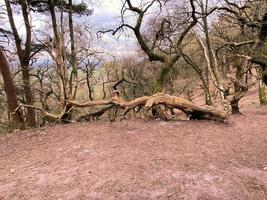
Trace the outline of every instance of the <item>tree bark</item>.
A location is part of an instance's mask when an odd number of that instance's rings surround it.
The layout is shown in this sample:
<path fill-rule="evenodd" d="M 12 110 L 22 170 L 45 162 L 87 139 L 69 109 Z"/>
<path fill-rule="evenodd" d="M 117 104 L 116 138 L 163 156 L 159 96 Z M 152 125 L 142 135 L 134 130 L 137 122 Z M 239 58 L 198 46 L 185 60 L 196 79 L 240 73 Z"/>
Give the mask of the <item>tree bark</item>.
<path fill-rule="evenodd" d="M 78 76 L 77 63 L 76 52 L 74 34 L 73 21 L 72 17 L 73 11 L 73 5 L 72 0 L 69 0 L 69 27 L 71 43 L 71 61 L 72 69 L 70 83 L 70 99 L 73 100 L 76 98 L 77 91 L 78 87 Z"/>
<path fill-rule="evenodd" d="M 259 80 L 259 97 L 260 105 L 267 105 L 267 98 L 266 91 L 266 87 L 264 83 L 264 80 L 263 71 L 262 67 L 260 67 L 258 68 Z"/>
<path fill-rule="evenodd" d="M 227 102 L 226 97 L 224 94 L 225 90 L 223 83 L 222 84 L 223 79 L 219 71 L 218 66 L 217 58 L 216 58 L 212 45 L 209 32 L 208 19 L 207 20 L 208 12 L 208 1 L 206 0 L 206 2 L 201 1 L 200 6 L 201 10 L 204 34 L 205 34 L 205 39 L 206 45 L 202 42 L 201 38 L 197 36 L 197 39 L 204 53 L 207 64 L 207 68 L 209 69 L 211 77 L 213 82 L 217 88 L 221 98 L 221 100 L 225 110 L 228 111 L 228 106 Z"/>
<path fill-rule="evenodd" d="M 4 87 L 7 98 L 8 109 L 11 114 L 12 118 L 12 122 L 18 123 L 16 124 L 19 125 L 23 125 L 23 119 L 20 112 L 18 112 L 14 113 L 15 109 L 19 106 L 16 94 L 16 90 L 14 85 L 12 76 L 7 58 L 6 57 L 2 48 L 0 46 L 0 71 L 2 74 L 2 75 L 4 82 Z"/>
<path fill-rule="evenodd" d="M 52 27 L 54 35 L 55 55 L 55 60 L 59 77 L 60 98 L 61 105 L 61 109 L 63 109 L 65 106 L 65 99 L 67 99 L 66 95 L 67 73 L 66 67 L 63 60 L 62 43 L 58 29 L 57 21 L 56 16 L 55 9 L 55 5 L 53 0 L 48 0 L 49 10 L 51 15 Z"/>
<path fill-rule="evenodd" d="M 33 96 L 31 86 L 29 67 L 30 58 L 31 54 L 31 27 L 30 23 L 29 18 L 28 8 L 26 0 L 21 0 L 20 3 L 22 11 L 23 18 L 26 31 L 26 37 L 25 48 L 23 49 L 21 45 L 22 40 L 19 36 L 17 29 L 15 25 L 13 14 L 10 2 L 11 1 L 5 0 L 6 7 L 8 15 L 9 21 L 13 34 L 21 67 L 22 72 L 23 84 L 25 98 L 26 100 L 26 104 L 31 105 L 33 105 Z M 27 107 L 27 111 L 26 115 L 27 119 L 27 122 L 30 127 L 34 127 L 36 124 L 35 110 L 31 107 Z"/>
<path fill-rule="evenodd" d="M 116 95 L 111 99 L 106 100 L 92 101 L 81 103 L 74 101 L 67 101 L 72 105 L 78 107 L 83 107 L 101 105 L 111 105 L 113 104 L 126 110 L 124 111 L 126 112 L 136 107 L 143 106 L 147 108 L 152 108 L 153 106 L 162 105 L 169 108 L 176 108 L 182 111 L 187 114 L 190 119 L 200 119 L 198 120 L 204 119 L 224 121 L 228 117 L 226 112 L 218 110 L 215 107 L 209 106 L 202 107 L 194 104 L 186 99 L 181 98 L 162 93 L 157 93 L 152 96 L 147 96 L 139 97 L 131 101 L 126 101 L 121 97 L 119 91 L 115 91 Z"/>

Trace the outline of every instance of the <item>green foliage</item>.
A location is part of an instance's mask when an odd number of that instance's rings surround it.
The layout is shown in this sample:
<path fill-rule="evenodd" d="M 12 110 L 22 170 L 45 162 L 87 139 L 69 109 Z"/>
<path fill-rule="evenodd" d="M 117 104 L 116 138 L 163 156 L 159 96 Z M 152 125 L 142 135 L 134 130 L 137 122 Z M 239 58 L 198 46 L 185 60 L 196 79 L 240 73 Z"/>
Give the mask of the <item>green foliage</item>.
<path fill-rule="evenodd" d="M 88 6 L 83 2 L 78 4 L 73 4 L 73 12 L 80 15 L 86 15 L 88 16 L 92 14 L 93 12 L 93 10 L 92 9 L 88 9 Z"/>
<path fill-rule="evenodd" d="M 265 86 L 263 82 L 263 72 L 262 68 L 259 68 L 259 79 L 260 77 L 259 84 L 259 96 L 260 104 L 263 105 L 267 105 L 267 96 L 265 90 Z"/>
<path fill-rule="evenodd" d="M 28 5 L 32 11 L 37 12 L 45 12 L 49 10 L 48 7 L 48 0 L 42 0 L 44 1 L 36 0 L 27 0 Z M 80 3 L 73 3 L 72 8 L 74 13 L 81 15 L 85 15 L 88 16 L 92 14 L 93 13 L 93 9 L 89 9 L 86 3 L 82 2 Z M 64 12 L 69 12 L 70 6 L 68 0 L 54 0 L 54 4 L 57 9 L 59 10 L 63 9 Z M 20 0 L 11 0 L 10 2 L 13 4 L 20 4 Z"/>
<path fill-rule="evenodd" d="M 260 88 L 259 91 L 260 104 L 263 105 L 267 105 L 267 95 L 266 97 L 265 86 L 264 88 Z"/>

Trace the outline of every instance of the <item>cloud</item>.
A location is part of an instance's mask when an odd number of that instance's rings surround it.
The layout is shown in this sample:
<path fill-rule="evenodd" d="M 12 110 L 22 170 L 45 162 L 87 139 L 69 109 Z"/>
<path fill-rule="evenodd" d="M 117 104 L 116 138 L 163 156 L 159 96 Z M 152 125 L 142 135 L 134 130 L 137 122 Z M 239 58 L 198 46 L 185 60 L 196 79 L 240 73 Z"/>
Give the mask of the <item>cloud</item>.
<path fill-rule="evenodd" d="M 122 5 L 122 1 L 118 0 L 102 0 L 100 3 L 99 1 L 96 3 L 92 2 L 88 5 L 93 7 L 94 11 L 91 17 L 77 17 L 75 20 L 79 23 L 83 24 L 84 23 L 88 24 L 93 27 L 92 32 L 96 32 L 102 30 L 114 29 L 119 26 L 121 20 L 120 17 L 120 13 Z M 115 56 L 121 57 L 129 55 L 134 55 L 136 51 L 136 40 L 131 31 L 126 31 L 127 34 L 118 34 L 115 36 L 109 33 L 102 35 L 101 40 L 93 41 L 95 48 L 101 51 L 105 51 Z M 46 23 L 50 23 L 50 15 L 47 13 L 31 13 L 32 25 L 35 30 L 46 26 Z M 25 30 L 21 13 L 14 14 L 15 21 L 21 37 L 24 38 L 25 36 Z M 5 19 L 0 21 L 6 21 L 5 26 L 9 27 L 7 16 L 5 16 Z M 0 5 L 4 5 L 4 0 L 0 0 Z"/>
<path fill-rule="evenodd" d="M 91 4 L 94 6 L 94 10 L 93 14 L 90 18 L 90 22 L 93 26 L 94 33 L 95 32 L 103 30 L 115 29 L 119 26 L 121 21 L 120 14 L 121 8 L 123 3 L 119 0 L 103 0 L 98 4 Z M 114 36 L 110 33 L 106 33 L 101 35 L 101 39 L 96 45 L 97 49 L 107 52 L 119 58 L 130 55 L 136 55 L 136 40 L 131 30 L 126 32 L 121 34 L 119 33 Z"/>

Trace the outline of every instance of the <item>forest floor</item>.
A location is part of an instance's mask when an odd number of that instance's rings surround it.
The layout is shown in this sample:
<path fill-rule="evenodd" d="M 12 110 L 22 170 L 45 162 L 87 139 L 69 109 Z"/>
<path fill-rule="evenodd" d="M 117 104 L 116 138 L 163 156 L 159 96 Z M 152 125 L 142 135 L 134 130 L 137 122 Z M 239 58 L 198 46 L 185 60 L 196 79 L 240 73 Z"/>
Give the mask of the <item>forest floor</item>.
<path fill-rule="evenodd" d="M 185 121 L 137 120 L 125 120 L 112 123 L 100 122 L 60 125 L 13 134 L 0 135 L 0 200 L 30 199 L 35 200 L 41 199 L 48 200 L 66 200 L 70 199 L 103 200 L 117 199 L 128 200 L 158 199 L 163 200 L 168 199 L 177 200 L 181 199 L 194 200 L 230 200 L 234 199 L 241 200 L 267 200 L 267 107 L 260 107 L 253 102 L 249 104 L 245 102 L 246 106 L 242 107 L 243 115 L 232 116 L 227 122 L 223 123 L 208 121 Z"/>

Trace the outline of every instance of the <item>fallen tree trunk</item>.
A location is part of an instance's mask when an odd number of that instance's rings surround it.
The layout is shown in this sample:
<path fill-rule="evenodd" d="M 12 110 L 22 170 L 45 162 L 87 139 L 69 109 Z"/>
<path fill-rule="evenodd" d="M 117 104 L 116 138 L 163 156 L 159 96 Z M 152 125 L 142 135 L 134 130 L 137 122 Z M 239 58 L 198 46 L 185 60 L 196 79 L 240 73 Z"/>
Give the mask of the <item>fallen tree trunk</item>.
<path fill-rule="evenodd" d="M 180 110 L 187 114 L 190 119 L 201 119 L 218 120 L 223 121 L 221 120 L 227 119 L 227 113 L 210 106 L 200 107 L 185 99 L 161 93 L 157 93 L 152 96 L 147 96 L 139 97 L 131 101 L 126 101 L 123 99 L 118 91 L 115 91 L 116 95 L 112 98 L 108 100 L 90 101 L 85 103 L 81 103 L 74 101 L 66 101 L 73 106 L 78 107 L 84 107 L 102 105 L 109 105 L 113 104 L 126 110 L 125 112 L 138 106 L 144 106 L 148 109 L 160 104 L 166 107 L 171 108 L 175 108 Z"/>
<path fill-rule="evenodd" d="M 94 112 L 80 116 L 75 119 L 74 120 L 74 121 L 79 122 L 84 121 L 82 120 L 86 121 L 89 121 L 98 120 L 98 118 L 102 116 L 105 112 L 114 107 L 114 105 L 110 105 L 107 107 L 105 107 L 95 112 Z"/>
<path fill-rule="evenodd" d="M 215 120 L 222 121 L 228 118 L 228 116 L 226 112 L 219 110 L 214 107 L 210 106 L 203 106 L 203 107 L 196 105 L 189 101 L 185 99 L 170 95 L 162 93 L 157 93 L 152 96 L 147 96 L 139 97 L 133 100 L 129 101 L 125 101 L 121 96 L 119 90 L 114 92 L 115 96 L 110 99 L 105 100 L 91 101 L 83 103 L 80 103 L 76 101 L 66 100 L 67 105 L 72 108 L 77 107 L 101 106 L 106 105 L 110 105 L 107 107 L 102 109 L 98 112 L 79 117 L 77 121 L 81 121 L 83 117 L 95 117 L 100 116 L 106 112 L 107 110 L 112 108 L 115 106 L 122 108 L 125 112 L 125 114 L 130 110 L 139 107 L 143 106 L 148 109 L 158 105 L 163 105 L 168 108 L 174 108 L 178 109 L 182 111 L 191 119 L 196 119 L 200 120 L 202 119 Z M 15 112 L 21 107 L 29 107 L 33 108 L 42 112 L 49 121 L 57 121 L 62 120 L 62 118 L 67 111 L 66 107 L 62 110 L 60 114 L 56 115 L 48 112 L 41 108 L 35 106 L 27 105 L 19 105 Z"/>
<path fill-rule="evenodd" d="M 14 113 L 18 112 L 20 108 L 24 108 L 23 107 L 27 108 L 29 107 L 39 111 L 44 114 L 45 118 L 46 116 L 47 121 L 49 121 L 53 122 L 61 120 L 61 119 L 64 115 L 65 114 L 67 113 L 67 106 L 64 107 L 62 111 L 58 115 L 54 114 L 48 112 L 43 109 L 36 106 L 23 104 L 21 104 L 15 109 Z"/>
<path fill-rule="evenodd" d="M 202 120 L 200 119 L 219 120 L 223 120 L 228 118 L 227 113 L 223 111 L 219 110 L 214 107 L 210 106 L 201 107 L 197 105 L 196 105 L 189 101 L 185 99 L 161 93 L 157 93 L 149 98 L 145 106 L 146 108 L 150 108 L 154 105 L 162 104 L 163 105 L 169 108 L 175 108 L 180 110 L 187 114 L 190 119 L 197 119 Z"/>
<path fill-rule="evenodd" d="M 145 96 L 139 97 L 131 101 L 125 101 L 121 96 L 120 92 L 117 90 L 112 93 L 116 95 L 110 99 L 106 100 L 101 100 L 91 101 L 83 103 L 81 103 L 74 101 L 67 100 L 67 102 L 73 106 L 80 107 L 85 107 L 103 105 L 109 105 L 113 104 L 118 106 L 121 107 L 127 111 L 134 108 L 138 106 L 145 106 L 149 98 L 149 96 Z"/>

